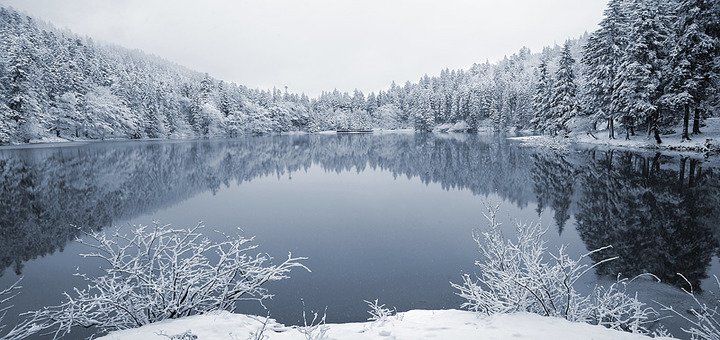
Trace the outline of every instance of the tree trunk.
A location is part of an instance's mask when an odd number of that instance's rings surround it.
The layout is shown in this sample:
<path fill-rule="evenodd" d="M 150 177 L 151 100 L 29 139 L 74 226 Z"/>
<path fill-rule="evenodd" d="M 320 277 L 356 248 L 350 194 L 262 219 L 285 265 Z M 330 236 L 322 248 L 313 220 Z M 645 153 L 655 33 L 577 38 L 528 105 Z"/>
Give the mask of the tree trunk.
<path fill-rule="evenodd" d="M 655 110 L 651 116 L 651 121 L 649 125 L 649 131 L 652 130 L 655 140 L 657 144 L 662 144 L 662 141 L 660 137 L 659 130 L 659 122 L 658 122 L 660 114 L 658 110 Z"/>
<path fill-rule="evenodd" d="M 690 161 L 688 177 L 689 175 L 689 181 L 688 186 L 692 188 L 695 184 L 695 172 L 698 161 L 697 159 L 691 159 Z"/>
<path fill-rule="evenodd" d="M 682 137 L 682 141 L 689 140 L 690 140 L 688 133 L 689 117 L 689 110 L 690 112 L 689 104 L 685 104 L 684 106 L 683 125 Z"/>
<path fill-rule="evenodd" d="M 680 160 L 679 175 L 679 183 L 680 187 L 684 186 L 685 171 L 685 167 L 687 159 L 686 157 L 682 157 Z"/>
<path fill-rule="evenodd" d="M 623 121 L 625 129 L 625 140 L 630 140 L 630 120 L 628 117 L 624 117 Z"/>
<path fill-rule="evenodd" d="M 692 134 L 695 135 L 697 135 L 701 133 L 700 128 L 700 114 L 701 110 L 697 108 L 694 110 L 693 129 Z"/>
<path fill-rule="evenodd" d="M 653 159 L 652 166 L 652 173 L 656 174 L 657 173 L 660 171 L 660 159 L 661 153 L 657 152 L 654 157 Z"/>
<path fill-rule="evenodd" d="M 608 124 L 609 138 L 611 139 L 615 139 L 614 130 L 614 120 L 612 116 L 611 115 L 608 119 Z"/>
<path fill-rule="evenodd" d="M 655 140 L 657 144 L 662 144 L 662 141 L 657 127 L 656 126 L 653 130 Z"/>

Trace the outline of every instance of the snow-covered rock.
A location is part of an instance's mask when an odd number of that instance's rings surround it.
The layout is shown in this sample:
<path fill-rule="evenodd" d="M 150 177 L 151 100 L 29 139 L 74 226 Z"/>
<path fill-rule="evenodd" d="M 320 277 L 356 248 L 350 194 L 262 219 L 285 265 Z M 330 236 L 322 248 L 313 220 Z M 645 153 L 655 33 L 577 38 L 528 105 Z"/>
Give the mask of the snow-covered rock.
<path fill-rule="evenodd" d="M 342 324 L 326 324 L 327 339 L 347 340 L 360 339 L 535 339 L 571 340 L 581 339 L 608 340 L 631 340 L 650 339 L 645 336 L 608 329 L 601 326 L 570 322 L 566 320 L 524 313 L 495 315 L 487 317 L 471 312 L 455 310 L 413 310 L 389 317 L 385 322 L 348 323 Z M 182 334 L 189 331 L 201 340 L 247 339 L 261 328 L 265 318 L 224 312 L 215 312 L 204 315 L 160 322 L 135 329 L 115 332 L 98 339 L 107 340 L 141 340 L 168 339 L 169 336 Z M 297 327 L 288 327 L 270 320 L 264 332 L 269 340 L 306 339 Z"/>

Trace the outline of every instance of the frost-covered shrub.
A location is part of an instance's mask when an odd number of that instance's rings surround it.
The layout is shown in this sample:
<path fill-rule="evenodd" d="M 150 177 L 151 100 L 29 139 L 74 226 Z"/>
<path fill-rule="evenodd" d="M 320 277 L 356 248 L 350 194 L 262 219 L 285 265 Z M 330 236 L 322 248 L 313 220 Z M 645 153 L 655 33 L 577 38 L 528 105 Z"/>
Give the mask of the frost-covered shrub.
<path fill-rule="evenodd" d="M 311 320 L 308 320 L 304 301 L 302 301 L 303 309 L 302 315 L 303 317 L 303 326 L 298 326 L 297 329 L 307 340 L 323 340 L 328 339 L 327 332 L 329 331 L 329 327 L 326 325 L 327 307 L 320 317 L 319 312 L 315 311 L 310 312 L 313 316 Z"/>
<path fill-rule="evenodd" d="M 367 320 L 381 324 L 384 324 L 388 319 L 390 317 L 396 314 L 396 310 L 392 310 L 386 307 L 385 304 L 379 304 L 378 299 L 373 300 L 375 301 L 369 301 L 365 300 L 364 302 L 367 303 L 369 309 L 367 313 L 371 315 Z"/>
<path fill-rule="evenodd" d="M 87 288 L 65 294 L 65 302 L 58 306 L 47 308 L 41 311 L 41 316 L 60 336 L 69 333 L 74 326 L 95 327 L 104 332 L 137 327 L 161 320 L 179 318 L 215 310 L 233 311 L 237 302 L 247 300 L 262 301 L 273 296 L 262 286 L 266 283 L 287 278 L 292 268 L 307 268 L 299 262 L 306 258 L 293 257 L 290 253 L 285 261 L 274 265 L 269 264 L 271 258 L 265 254 L 251 255 L 256 246 L 251 244 L 254 239 L 220 234 L 223 241 L 216 242 L 203 235 L 206 231 L 202 223 L 190 229 L 173 229 L 168 225 L 156 224 L 152 227 L 138 226 L 125 235 L 117 231 L 113 234 L 94 233 L 79 242 L 94 250 L 83 257 L 100 259 L 105 264 L 104 275 L 92 278 L 81 274 L 88 282 Z"/>
<path fill-rule="evenodd" d="M 564 245 L 555 253 L 549 252 L 543 237 L 546 231 L 538 224 L 516 224 L 517 239 L 511 240 L 505 237 L 496 218 L 497 207 L 488 209 L 489 229 L 484 232 L 474 232 L 473 237 L 478 246 L 482 259 L 475 262 L 481 271 L 478 277 L 464 275 L 462 284 L 450 283 L 466 301 L 461 307 L 488 314 L 500 313 L 529 312 L 547 316 L 560 317 L 572 321 L 602 325 L 611 328 L 636 333 L 650 333 L 648 328 L 655 320 L 657 312 L 626 292 L 627 280 L 620 280 L 606 287 L 598 286 L 589 295 L 582 295 L 575 290 L 574 286 L 582 276 L 599 264 L 613 259 L 608 259 L 591 266 L 583 263 L 585 259 L 596 250 L 577 259 L 572 258 L 566 253 Z"/>
<path fill-rule="evenodd" d="M 29 314 L 30 317 L 9 329 L 7 328 L 10 326 L 5 324 L 4 319 L 8 312 L 13 306 L 9 304 L 13 298 L 18 295 L 21 289 L 20 279 L 8 287 L 0 291 L 0 340 L 17 340 L 24 339 L 40 331 L 44 326 L 38 323 L 33 312 Z"/>
<path fill-rule="evenodd" d="M 687 311 L 678 311 L 671 306 L 662 305 L 663 309 L 672 313 L 688 322 L 689 327 L 681 329 L 690 335 L 691 339 L 714 340 L 720 340 L 720 298 L 715 293 L 711 292 L 706 293 L 711 301 L 710 305 L 706 302 L 701 302 L 695 294 L 693 290 L 692 285 L 689 280 L 685 279 L 690 289 L 681 288 L 685 293 L 689 295 L 692 300 L 696 305 Z M 720 289 L 720 281 L 716 275 L 714 280 Z M 677 274 L 684 278 L 681 274 Z"/>

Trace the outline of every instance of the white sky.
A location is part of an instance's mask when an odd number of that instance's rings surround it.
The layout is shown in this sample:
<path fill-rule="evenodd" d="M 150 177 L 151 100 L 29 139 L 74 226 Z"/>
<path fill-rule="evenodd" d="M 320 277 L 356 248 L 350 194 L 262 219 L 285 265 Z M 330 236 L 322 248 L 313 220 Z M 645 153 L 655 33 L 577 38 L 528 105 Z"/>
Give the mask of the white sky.
<path fill-rule="evenodd" d="M 37 0 L 0 0 L 0 4 L 8 5 L 56 25 L 96 39 L 143 50 L 216 77 L 254 87 L 288 86 L 290 90 L 315 95 L 334 88 L 350 91 L 356 88 L 366 91 L 384 89 L 394 80 L 401 85 L 407 80 L 415 81 L 424 74 L 437 74 L 443 68 L 467 68 L 476 62 L 495 61 L 526 46 L 534 51 L 595 29 L 608 0 L 282 0 Z"/>

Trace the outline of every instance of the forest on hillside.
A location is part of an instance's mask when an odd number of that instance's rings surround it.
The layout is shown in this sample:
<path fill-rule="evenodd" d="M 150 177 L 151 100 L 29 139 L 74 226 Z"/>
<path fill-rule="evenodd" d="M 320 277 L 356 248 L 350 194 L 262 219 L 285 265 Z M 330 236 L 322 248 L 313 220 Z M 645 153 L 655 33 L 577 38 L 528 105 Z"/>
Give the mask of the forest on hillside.
<path fill-rule="evenodd" d="M 0 144 L 25 143 L 41 140 L 61 140 L 132 138 L 185 138 L 295 131 L 316 131 L 355 128 L 413 128 L 419 131 L 430 131 L 445 123 L 467 132 L 483 127 L 498 131 L 531 130 L 555 135 L 598 128 L 598 122 L 606 122 L 613 138 L 616 124 L 623 127 L 627 138 L 643 127 L 660 141 L 660 135 L 676 123 L 684 121 L 686 139 L 692 119 L 692 132 L 699 133 L 703 118 L 717 115 L 720 66 L 720 3 L 707 0 L 611 0 L 599 30 L 535 54 L 526 48 L 495 63 L 478 63 L 466 70 L 444 70 L 435 76 L 423 76 L 418 82 L 392 83 L 388 89 L 375 93 L 328 91 L 315 98 L 275 88 L 271 90 L 255 89 L 214 78 L 140 51 L 100 43 L 51 26 L 8 8 L 0 9 L 0 58 Z"/>

